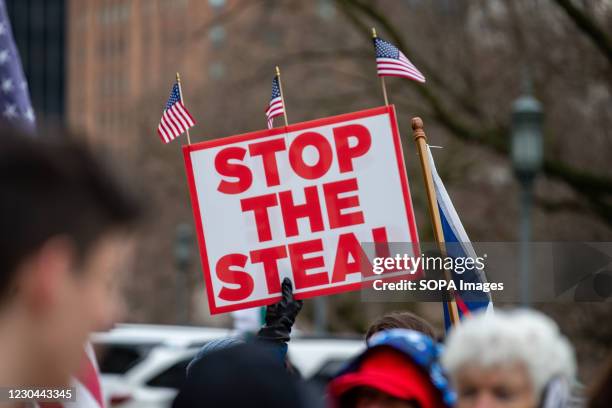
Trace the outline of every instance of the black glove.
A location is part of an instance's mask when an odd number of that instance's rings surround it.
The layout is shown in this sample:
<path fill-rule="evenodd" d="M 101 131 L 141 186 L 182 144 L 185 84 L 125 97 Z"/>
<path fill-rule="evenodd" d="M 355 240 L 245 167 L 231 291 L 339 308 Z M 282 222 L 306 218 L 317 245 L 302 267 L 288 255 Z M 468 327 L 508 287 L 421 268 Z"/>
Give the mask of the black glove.
<path fill-rule="evenodd" d="M 267 306 L 266 311 L 265 324 L 259 331 L 257 335 L 259 339 L 278 342 L 288 342 L 290 339 L 290 333 L 293 325 L 298 314 L 302 308 L 303 304 L 302 300 L 295 300 L 293 294 L 293 286 L 290 278 L 284 278 L 282 284 L 281 292 L 282 296 L 281 300 L 277 303 Z"/>

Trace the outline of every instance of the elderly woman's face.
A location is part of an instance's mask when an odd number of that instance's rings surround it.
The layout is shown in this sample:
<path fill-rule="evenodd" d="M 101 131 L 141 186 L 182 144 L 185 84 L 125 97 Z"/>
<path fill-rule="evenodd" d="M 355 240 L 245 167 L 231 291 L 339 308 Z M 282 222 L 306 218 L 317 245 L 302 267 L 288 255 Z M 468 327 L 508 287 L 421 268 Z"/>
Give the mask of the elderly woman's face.
<path fill-rule="evenodd" d="M 473 365 L 468 365 L 457 371 L 453 378 L 458 398 L 457 408 L 536 408 L 538 400 L 526 368 L 521 364 L 511 364 L 489 368 L 484 368 Z"/>

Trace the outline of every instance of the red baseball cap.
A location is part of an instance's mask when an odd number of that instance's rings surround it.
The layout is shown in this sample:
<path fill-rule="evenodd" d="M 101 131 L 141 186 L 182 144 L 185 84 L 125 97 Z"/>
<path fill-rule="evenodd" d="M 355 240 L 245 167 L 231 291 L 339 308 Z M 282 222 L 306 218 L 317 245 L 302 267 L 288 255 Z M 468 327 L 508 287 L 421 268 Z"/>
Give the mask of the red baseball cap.
<path fill-rule="evenodd" d="M 374 349 L 364 357 L 357 371 L 344 374 L 331 381 L 329 385 L 329 392 L 336 401 L 345 393 L 357 387 L 370 387 L 399 399 L 417 401 L 421 408 L 445 408 L 442 397 L 421 368 L 414 364 L 401 353 L 390 348 L 383 347 Z"/>

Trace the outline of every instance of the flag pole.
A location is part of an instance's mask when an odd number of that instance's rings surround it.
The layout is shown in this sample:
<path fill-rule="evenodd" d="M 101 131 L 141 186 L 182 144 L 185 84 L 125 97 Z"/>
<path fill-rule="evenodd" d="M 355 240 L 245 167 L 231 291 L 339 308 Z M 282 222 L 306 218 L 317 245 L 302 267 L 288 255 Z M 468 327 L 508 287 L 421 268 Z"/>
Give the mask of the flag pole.
<path fill-rule="evenodd" d="M 280 74 L 280 70 L 278 66 L 275 67 L 276 75 L 278 79 L 279 88 L 281 99 L 283 106 L 283 112 L 284 116 L 285 126 L 288 126 L 288 122 L 286 104 L 285 106 L 284 96 Z"/>
<path fill-rule="evenodd" d="M 380 76 L 381 84 L 382 87 L 385 104 L 387 106 L 389 105 L 386 87 L 385 80 L 384 76 Z M 376 28 L 372 27 L 372 36 L 374 40 L 377 38 Z"/>
<path fill-rule="evenodd" d="M 181 81 L 179 72 L 176 72 L 176 79 L 178 86 L 179 92 L 179 96 L 182 103 L 184 104 L 183 96 L 182 91 Z M 189 146 L 191 144 L 190 137 L 189 129 L 187 127 L 186 132 L 188 143 Z"/>
<path fill-rule="evenodd" d="M 441 221 L 437 201 L 433 180 L 430 164 L 428 159 L 427 144 L 427 138 L 423 128 L 423 123 L 422 119 L 418 117 L 413 117 L 412 122 L 413 136 L 416 144 L 419 156 L 425 184 L 428 202 L 428 207 L 431 220 L 433 227 L 434 236 L 439 250 L 442 256 L 446 258 L 447 254 Z M 450 316 L 450 320 L 453 325 L 458 324 L 460 320 L 457 305 L 454 298 L 454 291 L 449 291 L 451 295 L 451 299 L 446 302 L 448 306 Z M 445 279 L 449 282 L 452 278 L 448 270 L 445 270 Z"/>
<path fill-rule="evenodd" d="M 383 91 L 384 98 L 385 102 L 385 105 L 387 106 L 389 105 L 386 88 L 385 81 L 385 80 L 384 76 L 381 76 L 380 78 Z"/>

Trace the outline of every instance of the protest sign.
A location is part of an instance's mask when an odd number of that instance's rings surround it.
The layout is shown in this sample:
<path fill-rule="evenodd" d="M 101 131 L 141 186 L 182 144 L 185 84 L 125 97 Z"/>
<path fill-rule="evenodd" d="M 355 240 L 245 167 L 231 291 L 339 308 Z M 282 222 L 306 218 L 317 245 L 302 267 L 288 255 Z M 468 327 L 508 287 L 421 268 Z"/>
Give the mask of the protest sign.
<path fill-rule="evenodd" d="M 183 149 L 210 310 L 214 314 L 273 303 L 280 298 L 280 283 L 285 275 L 293 281 L 297 298 L 306 298 L 358 289 L 367 280 L 381 277 L 372 273 L 368 260 L 371 254 L 364 254 L 360 242 L 381 243 L 375 247 L 383 252 L 387 242 L 410 242 L 414 253 L 418 256 L 418 240 L 399 134 L 393 106 L 378 108 L 184 146 Z"/>

